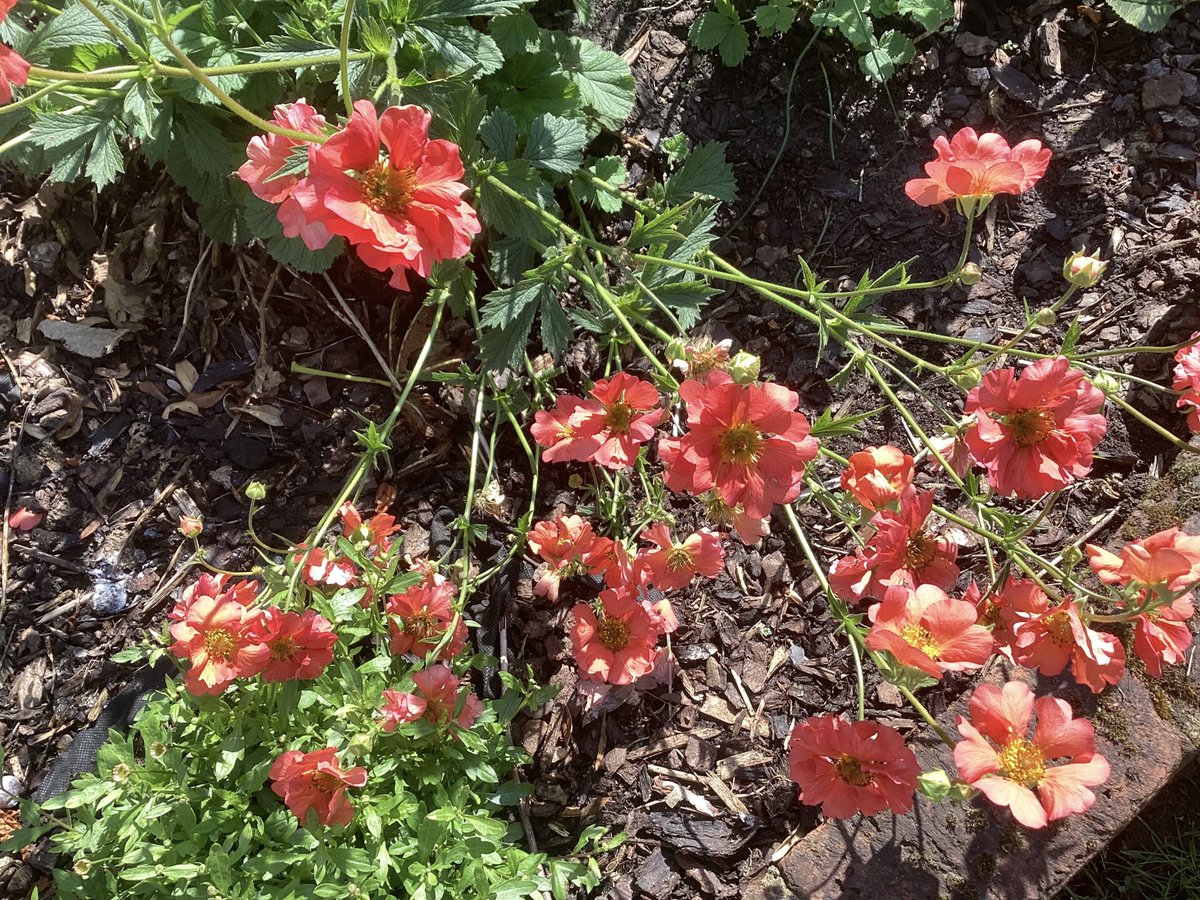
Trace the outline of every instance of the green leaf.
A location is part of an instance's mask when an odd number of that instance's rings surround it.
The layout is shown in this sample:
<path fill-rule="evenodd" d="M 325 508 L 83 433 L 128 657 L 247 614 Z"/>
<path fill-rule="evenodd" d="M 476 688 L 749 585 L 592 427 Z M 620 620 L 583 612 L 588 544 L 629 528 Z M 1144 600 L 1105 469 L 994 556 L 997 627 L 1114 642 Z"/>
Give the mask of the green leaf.
<path fill-rule="evenodd" d="M 431 50 L 444 60 L 452 74 L 461 74 L 470 70 L 477 70 L 482 74 L 489 74 L 498 71 L 504 64 L 504 58 L 494 40 L 489 36 L 469 26 L 439 23 L 426 25 L 413 25 L 412 32 L 420 36 Z"/>
<path fill-rule="evenodd" d="M 1183 4 L 1175 0 L 1108 0 L 1108 4 L 1118 16 L 1137 29 L 1147 32 L 1157 32 L 1164 28 L 1175 11 L 1182 9 Z"/>
<path fill-rule="evenodd" d="M 233 880 L 232 867 L 229 855 L 222 845 L 214 843 L 210 848 L 206 861 L 207 873 L 210 877 L 214 886 L 224 893 L 230 890 Z"/>
<path fill-rule="evenodd" d="M 572 188 L 583 202 L 591 203 L 604 212 L 609 213 L 619 213 L 623 206 L 622 199 L 610 192 L 596 186 L 591 180 L 576 174 Z M 582 168 L 582 172 L 587 173 L 617 190 L 623 186 L 628 177 L 622 158 L 615 156 L 608 156 Z"/>
<path fill-rule="evenodd" d="M 928 31 L 934 32 L 953 17 L 953 0 L 899 0 L 898 7 L 898 12 L 903 15 L 907 15 L 916 21 Z"/>
<path fill-rule="evenodd" d="M 92 179 L 97 188 L 102 188 L 114 182 L 118 173 L 123 172 L 123 157 L 110 121 L 98 131 L 92 143 L 86 169 L 87 176 Z"/>
<path fill-rule="evenodd" d="M 789 30 L 796 20 L 796 11 L 789 0 L 770 0 L 768 4 L 757 7 L 755 11 L 755 19 L 757 27 L 764 36 L 770 36 L 777 33 L 783 33 Z"/>
<path fill-rule="evenodd" d="M 606 127 L 616 129 L 624 123 L 632 110 L 635 100 L 635 84 L 628 64 L 618 55 L 588 40 L 553 32 L 553 42 L 561 65 L 576 88 L 583 106 Z"/>
<path fill-rule="evenodd" d="M 112 33 L 85 7 L 75 2 L 64 8 L 59 15 L 51 17 L 43 26 L 36 29 L 23 50 L 23 55 L 32 61 L 46 61 L 49 51 L 85 45 L 107 45 L 113 42 Z M 137 43 L 130 35 L 130 41 Z"/>
<path fill-rule="evenodd" d="M 863 413 L 844 415 L 834 420 L 833 415 L 833 406 L 825 409 L 818 418 L 811 423 L 810 434 L 816 437 L 826 437 L 861 434 L 861 423 L 870 419 L 882 411 L 883 406 Z"/>
<path fill-rule="evenodd" d="M 516 144 L 519 132 L 516 122 L 508 112 L 502 109 L 495 109 L 483 121 L 480 126 L 480 135 L 487 148 L 501 160 L 512 160 L 516 155 Z"/>
<path fill-rule="evenodd" d="M 539 51 L 541 31 L 532 16 L 526 12 L 520 12 L 516 14 L 498 17 L 491 21 L 490 32 L 506 58 L 525 53 L 533 53 Z"/>
<path fill-rule="evenodd" d="M 149 82 L 140 80 L 131 86 L 123 101 L 123 111 L 126 123 L 138 137 L 149 139 L 153 131 L 154 119 L 162 102 Z"/>
<path fill-rule="evenodd" d="M 479 343 L 485 365 L 494 371 L 518 367 L 525 353 L 532 324 L 539 307 L 548 299 L 556 303 L 552 289 L 546 282 L 525 281 L 510 288 L 505 288 L 488 294 L 481 309 L 481 325 L 490 329 L 480 334 Z"/>
<path fill-rule="evenodd" d="M 542 341 L 545 348 L 552 356 L 559 357 L 564 353 L 568 346 L 573 333 L 569 320 L 559 301 L 552 292 L 543 296 L 540 307 L 541 313 L 541 331 Z"/>
<path fill-rule="evenodd" d="M 503 234 L 545 244 L 555 243 L 555 236 L 543 221 L 526 204 L 504 192 L 490 181 L 483 181 L 478 191 L 479 211 L 484 221 Z M 545 210 L 558 210 L 551 187 L 523 159 L 497 163 L 491 170 L 490 175 L 538 208 Z"/>
<path fill-rule="evenodd" d="M 691 153 L 682 167 L 666 181 L 666 198 L 668 203 L 676 203 L 691 198 L 695 193 L 731 202 L 736 198 L 736 188 L 731 168 L 725 158 L 726 143 L 721 142 L 710 142 L 699 147 Z"/>
<path fill-rule="evenodd" d="M 502 69 L 486 81 L 486 92 L 492 104 L 501 107 L 511 114 L 520 129 L 529 129 L 537 116 L 544 113 L 567 116 L 577 115 L 579 111 L 580 94 L 578 86 L 563 72 L 555 55 L 547 50 L 535 53 L 524 53 L 508 59 Z"/>
<path fill-rule="evenodd" d="M 861 51 L 868 51 L 874 48 L 874 32 L 870 17 L 864 13 L 858 4 L 861 0 L 823 0 L 810 16 L 810 25 L 839 30 L 854 47 Z"/>
<path fill-rule="evenodd" d="M 534 120 L 522 157 L 535 167 L 562 173 L 572 173 L 581 165 L 583 149 L 587 143 L 587 135 L 582 123 L 573 119 L 566 119 L 544 113 Z"/>
<path fill-rule="evenodd" d="M 859 58 L 859 66 L 867 76 L 876 81 L 882 83 L 893 76 L 897 67 L 910 61 L 914 54 L 914 47 L 910 39 L 902 33 L 893 30 L 887 32 L 880 38 L 877 46 Z"/>
<path fill-rule="evenodd" d="M 60 113 L 48 113 L 37 117 L 30 131 L 28 140 L 33 144 L 47 150 L 51 150 L 66 146 L 74 146 L 90 142 L 101 129 L 107 126 L 107 121 L 91 113 L 81 112 L 72 114 Z"/>
<path fill-rule="evenodd" d="M 412 0 L 406 21 L 413 22 L 430 19 L 464 19 L 476 16 L 498 16 L 516 11 L 531 4 L 534 0 Z"/>
<path fill-rule="evenodd" d="M 707 12 L 693 23 L 689 31 L 689 39 L 693 45 L 702 50 L 717 49 L 724 64 L 731 67 L 739 65 L 745 57 L 749 43 L 749 37 L 736 8 L 730 0 L 716 0 L 715 9 Z"/>

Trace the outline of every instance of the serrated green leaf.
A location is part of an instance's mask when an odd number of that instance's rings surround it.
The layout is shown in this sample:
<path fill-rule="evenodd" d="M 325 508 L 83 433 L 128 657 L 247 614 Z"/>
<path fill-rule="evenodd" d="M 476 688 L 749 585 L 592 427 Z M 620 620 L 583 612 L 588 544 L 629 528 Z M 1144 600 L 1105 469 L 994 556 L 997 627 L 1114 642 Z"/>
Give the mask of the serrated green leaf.
<path fill-rule="evenodd" d="M 728 0 L 717 0 L 715 7 L 695 21 L 689 30 L 689 39 L 693 45 L 702 50 L 717 49 L 724 64 L 731 67 L 739 65 L 745 57 L 749 42 L 748 34 L 734 5 Z"/>
<path fill-rule="evenodd" d="M 35 30 L 23 49 L 23 55 L 34 62 L 48 61 L 48 54 L 53 50 L 86 45 L 107 45 L 113 42 L 112 33 L 87 9 L 76 1 L 64 7 L 60 14 L 52 17 L 43 25 Z M 132 43 L 133 39 L 126 31 L 126 35 Z"/>
<path fill-rule="evenodd" d="M 516 122 L 508 112 L 502 109 L 495 109 L 482 122 L 479 129 L 480 135 L 487 148 L 501 160 L 512 160 L 516 155 L 516 144 L 519 132 Z"/>
<path fill-rule="evenodd" d="M 148 81 L 138 81 L 130 87 L 123 100 L 123 112 L 127 124 L 137 136 L 146 139 L 150 138 L 156 113 L 161 104 L 161 100 Z"/>
<path fill-rule="evenodd" d="M 522 282 L 512 287 L 494 291 L 486 297 L 480 313 L 481 323 L 487 330 L 480 333 L 479 342 L 484 363 L 489 369 L 496 371 L 519 366 L 527 347 L 529 335 L 535 315 L 547 296 L 554 301 L 552 288 L 546 282 Z"/>
<path fill-rule="evenodd" d="M 102 188 L 114 182 L 117 176 L 124 168 L 122 154 L 110 121 L 98 131 L 92 143 L 85 171 L 97 188 Z"/>
<path fill-rule="evenodd" d="M 573 182 L 573 189 L 583 202 L 591 203 L 601 210 L 608 213 L 617 213 L 623 208 L 623 199 L 610 192 L 596 186 L 592 181 L 577 174 Z M 627 179 L 627 173 L 623 161 L 616 155 L 602 158 L 587 166 L 583 167 L 582 172 L 586 173 L 610 186 L 615 190 L 619 190 Z"/>
<path fill-rule="evenodd" d="M 690 198 L 695 194 L 732 202 L 736 197 L 736 188 L 731 168 L 725 158 L 726 143 L 721 142 L 710 142 L 697 148 L 691 153 L 682 167 L 666 181 L 666 198 L 668 203 L 676 203 Z"/>
<path fill-rule="evenodd" d="M 635 99 L 635 85 L 629 65 L 618 55 L 588 40 L 553 32 L 552 40 L 560 63 L 578 92 L 580 101 L 586 109 L 608 128 L 620 128 L 632 111 Z"/>
<path fill-rule="evenodd" d="M 796 12 L 790 0 L 770 0 L 770 2 L 755 9 L 755 22 L 760 32 L 765 36 L 771 36 L 777 33 L 783 33 L 789 30 L 796 20 Z"/>
<path fill-rule="evenodd" d="M 525 53 L 533 53 L 539 51 L 541 31 L 532 16 L 527 12 L 522 11 L 515 14 L 497 17 L 491 21 L 489 30 L 505 58 Z"/>
<path fill-rule="evenodd" d="M 406 21 L 413 22 L 424 20 L 451 19 L 464 19 L 476 16 L 499 16 L 519 10 L 532 4 L 533 0 L 411 0 Z"/>
<path fill-rule="evenodd" d="M 892 30 L 881 36 L 877 46 L 859 58 L 859 66 L 867 76 L 878 82 L 884 82 L 893 76 L 897 67 L 910 61 L 914 54 L 914 46 L 908 37 L 899 32 Z"/>
<path fill-rule="evenodd" d="M 583 149 L 587 143 L 587 135 L 583 124 L 577 120 L 543 114 L 533 121 L 522 157 L 535 167 L 566 174 L 572 173 L 581 165 Z"/>
<path fill-rule="evenodd" d="M 499 106 L 511 114 L 519 128 L 528 130 L 537 116 L 545 113 L 570 117 L 580 113 L 580 95 L 578 87 L 560 68 L 556 56 L 547 50 L 534 53 L 524 53 L 508 59 L 502 69 L 487 80 L 485 90 L 492 105 Z"/>
<path fill-rule="evenodd" d="M 456 25 L 440 22 L 412 26 L 412 32 L 422 38 L 427 47 L 443 60 L 452 74 L 461 74 L 470 70 L 476 70 L 481 74 L 488 74 L 498 71 L 504 64 L 504 58 L 494 40 L 489 36 L 467 25 Z"/>
<path fill-rule="evenodd" d="M 490 269 L 501 285 L 508 285 L 520 281 L 525 273 L 534 266 L 536 259 L 536 251 L 530 244 L 518 238 L 505 237 L 493 242 L 490 248 Z"/>
<path fill-rule="evenodd" d="M 543 220 L 524 203 L 512 197 L 489 181 L 483 181 L 478 191 L 480 215 L 490 226 L 503 234 L 544 244 L 553 244 L 556 237 Z M 513 160 L 494 165 L 490 174 L 507 187 L 528 200 L 535 206 L 544 210 L 558 210 L 551 186 L 523 160 Z"/>
<path fill-rule="evenodd" d="M 572 336 L 572 329 L 566 313 L 554 293 L 543 296 L 540 306 L 541 316 L 540 320 L 542 341 L 545 348 L 552 356 L 559 357 L 565 352 Z"/>
<path fill-rule="evenodd" d="M 339 46 L 312 39 L 306 39 L 288 35 L 284 35 L 264 43 L 256 47 L 238 48 L 236 52 L 260 61 L 275 61 L 295 59 L 302 61 L 317 57 L 337 56 L 340 52 Z M 331 65 L 337 65 L 335 60 Z"/>
<path fill-rule="evenodd" d="M 1172 0 L 1108 0 L 1108 4 L 1118 16 L 1137 29 L 1147 32 L 1157 32 L 1162 30 L 1176 11 L 1182 8 L 1183 4 Z"/>
<path fill-rule="evenodd" d="M 343 238 L 335 236 L 328 245 L 318 250 L 310 250 L 301 238 L 289 238 L 281 235 L 267 239 L 266 248 L 271 257 L 299 272 L 310 273 L 324 272 L 345 250 L 345 242 Z"/>
<path fill-rule="evenodd" d="M 30 143 L 48 150 L 90 142 L 98 131 L 106 125 L 106 120 L 88 112 L 70 113 L 49 113 L 37 116 L 27 138 Z"/>
<path fill-rule="evenodd" d="M 870 17 L 859 7 L 859 0 L 823 0 L 811 14 L 809 20 L 811 25 L 840 31 L 853 47 L 861 51 L 868 51 L 874 48 L 874 31 Z"/>
<path fill-rule="evenodd" d="M 934 32 L 953 17 L 954 10 L 952 0 L 899 0 L 897 11 L 912 18 L 928 31 Z"/>

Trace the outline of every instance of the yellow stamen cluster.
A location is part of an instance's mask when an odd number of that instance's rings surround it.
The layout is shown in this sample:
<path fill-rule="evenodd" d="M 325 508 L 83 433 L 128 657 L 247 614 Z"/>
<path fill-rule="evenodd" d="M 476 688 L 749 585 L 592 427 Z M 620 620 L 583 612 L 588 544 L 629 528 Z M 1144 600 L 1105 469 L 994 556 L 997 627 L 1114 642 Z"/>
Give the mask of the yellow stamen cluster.
<path fill-rule="evenodd" d="M 718 450 L 722 461 L 739 465 L 751 465 L 757 461 L 764 443 L 764 436 L 752 423 L 747 423 L 739 425 L 732 426 L 721 433 L 718 439 Z"/>
<path fill-rule="evenodd" d="M 863 771 L 860 759 L 844 754 L 834 763 L 839 775 L 845 782 L 858 787 L 863 787 L 872 783 L 873 777 L 870 773 Z"/>
<path fill-rule="evenodd" d="M 919 624 L 910 624 L 903 627 L 900 631 L 901 636 L 908 644 L 936 661 L 940 653 L 940 646 L 934 639 L 930 631 Z"/>
<path fill-rule="evenodd" d="M 1011 413 L 1001 419 L 1001 422 L 1007 426 L 1013 440 L 1018 446 L 1027 448 L 1038 445 L 1043 442 L 1056 427 L 1057 423 L 1053 411 L 1044 409 L 1027 409 Z"/>
<path fill-rule="evenodd" d="M 209 656 L 226 660 L 233 656 L 236 643 L 233 635 L 227 629 L 213 629 L 206 633 L 204 639 L 204 646 Z"/>
<path fill-rule="evenodd" d="M 1030 788 L 1039 784 L 1045 775 L 1047 769 L 1044 754 L 1036 745 L 1024 738 L 1015 738 L 1003 747 L 998 754 L 1001 772 L 1004 778 Z"/>
<path fill-rule="evenodd" d="M 628 645 L 629 639 L 629 629 L 626 623 L 619 619 L 611 617 L 604 617 L 599 620 L 597 635 L 598 639 L 602 645 L 612 652 L 620 651 Z"/>
<path fill-rule="evenodd" d="M 399 215 L 404 213 L 409 205 L 416 188 L 416 170 L 412 167 L 394 168 L 385 160 L 380 160 L 361 175 L 359 181 L 365 204 L 377 212 L 392 215 Z"/>
<path fill-rule="evenodd" d="M 911 571 L 921 569 L 930 564 L 936 556 L 937 548 L 937 540 L 922 530 L 918 530 L 910 535 L 906 550 L 904 562 L 905 568 Z"/>

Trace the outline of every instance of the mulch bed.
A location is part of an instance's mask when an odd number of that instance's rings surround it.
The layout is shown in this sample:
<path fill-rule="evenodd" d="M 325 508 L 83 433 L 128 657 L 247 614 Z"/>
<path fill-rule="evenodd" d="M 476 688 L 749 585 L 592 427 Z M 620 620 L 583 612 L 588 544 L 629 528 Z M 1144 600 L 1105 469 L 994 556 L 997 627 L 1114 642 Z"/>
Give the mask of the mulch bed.
<path fill-rule="evenodd" d="M 353 430 L 391 408 L 388 389 L 290 373 L 291 364 L 378 378 L 378 362 L 343 318 L 324 280 L 279 273 L 256 249 L 209 247 L 180 194 L 152 171 L 95 196 L 86 188 L 34 186 L 0 173 L 0 320 L 8 364 L 0 374 L 0 404 L 12 425 L 0 442 L 0 496 L 48 511 L 39 529 L 11 537 L 0 641 L 0 733 L 6 768 L 33 790 L 64 743 L 89 722 L 129 675 L 110 655 L 160 628 L 184 548 L 174 527 L 181 504 L 200 508 L 216 564 L 236 569 L 254 563 L 241 488 L 252 478 L 266 483 L 270 498 L 256 528 L 297 541 L 330 501 L 355 458 Z M 595 36 L 618 52 L 634 47 L 640 106 L 619 143 L 635 175 L 662 162 L 644 149 L 681 129 L 697 140 L 727 140 L 743 203 L 728 210 L 722 252 L 752 275 L 791 281 L 797 252 L 833 283 L 911 256 L 916 277 L 937 277 L 954 262 L 960 225 L 910 204 L 901 188 L 927 158 L 932 130 L 993 125 L 1012 139 L 1039 136 L 1055 150 L 1055 163 L 1038 191 L 994 206 L 974 252 L 987 274 L 976 286 L 882 301 L 883 311 L 913 327 L 984 340 L 1016 333 L 1024 313 L 1059 296 L 1061 261 L 1074 246 L 1100 246 L 1113 261 L 1107 278 L 1078 298 L 1083 349 L 1176 342 L 1200 325 L 1192 297 L 1200 280 L 1196 166 L 1200 29 L 1185 15 L 1156 37 L 1113 24 L 1098 31 L 1069 4 L 972 4 L 958 35 L 921 41 L 919 61 L 882 91 L 863 83 L 837 41 L 819 42 L 797 72 L 788 139 L 779 166 L 751 208 L 785 134 L 785 94 L 802 35 L 762 43 L 736 71 L 686 47 L 686 30 L 703 5 L 686 0 L 633 12 L 626 3 L 599 3 Z M 544 681 L 562 686 L 561 699 L 515 734 L 535 758 L 524 775 L 536 784 L 531 811 L 540 847 L 570 846 L 580 826 L 597 821 L 631 835 L 604 861 L 613 897 L 735 898 L 761 889 L 778 848 L 802 844 L 819 817 L 795 801 L 782 749 L 795 719 L 850 708 L 855 694 L 849 654 L 801 557 L 780 527 L 753 549 L 732 542 L 725 573 L 675 601 L 683 626 L 671 643 L 678 667 L 668 682 L 639 695 L 615 693 L 585 711 L 564 633 L 568 597 L 550 612 L 524 588 L 508 618 L 508 647 Z M 1162 485 L 1175 450 L 1112 412 L 1094 475 L 1039 538 L 1054 547 L 1106 523 L 1092 541 L 1122 541 L 1190 518 L 1190 493 L 1142 506 Z M 420 386 L 393 443 L 390 464 L 364 495 L 403 517 L 412 551 L 420 551 L 435 508 L 463 494 L 467 421 L 456 389 L 430 383 Z M 713 299 L 703 327 L 763 357 L 763 370 L 801 393 L 803 409 L 815 414 L 833 401 L 858 412 L 881 405 L 867 384 L 854 380 L 835 397 L 825 382 L 845 361 L 819 349 L 807 325 L 735 290 Z M 330 275 L 389 361 L 405 357 L 424 336 L 419 319 L 407 344 L 389 321 L 408 323 L 419 306 L 413 297 L 393 297 L 374 276 L 341 263 Z M 50 312 L 73 320 L 92 314 L 131 332 L 95 360 L 67 351 L 34 328 Z M 868 684 L 868 716 L 915 735 L 918 723 L 894 690 L 874 679 Z M 896 417 L 884 413 L 835 449 L 907 439 Z M 801 510 L 828 561 L 846 540 L 814 510 Z M 450 365 L 470 351 L 470 332 L 456 323 L 431 356 Z M 563 471 L 547 467 L 542 510 L 575 504 Z M 970 680 L 950 677 L 926 699 L 934 715 L 948 715 Z M 0 860 L 0 896 L 24 896 L 34 872 Z M 1108 839 L 1122 823 L 1099 818 L 1109 797 L 1102 795 L 1093 814 L 1072 825 Z M 1165 359 L 1114 360 L 1162 382 Z M 1130 399 L 1165 422 L 1183 421 L 1152 396 Z M 1077 863 L 1103 846 L 1079 833 Z M 1065 322 L 1046 332 L 1041 350 L 1059 346 Z M 1005 828 L 991 810 L 943 814 L 978 818 Z M 570 379 L 596 374 L 575 364 Z M 507 491 L 519 507 L 524 486 Z M 944 349 L 919 348 L 940 362 Z"/>

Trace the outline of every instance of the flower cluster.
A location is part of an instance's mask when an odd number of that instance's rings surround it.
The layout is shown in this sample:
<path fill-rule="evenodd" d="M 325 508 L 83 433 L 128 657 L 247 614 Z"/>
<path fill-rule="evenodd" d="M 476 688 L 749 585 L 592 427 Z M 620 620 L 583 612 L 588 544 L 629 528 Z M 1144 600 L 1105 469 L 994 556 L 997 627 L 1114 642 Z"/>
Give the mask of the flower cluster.
<path fill-rule="evenodd" d="M 9 104 L 13 99 L 12 86 L 26 85 L 31 65 L 18 53 L 6 45 L 0 44 L 0 104 Z M 4 21 L 8 14 L 20 0 L 0 0 L 0 22 Z"/>
<path fill-rule="evenodd" d="M 195 695 L 219 695 L 237 679 L 261 675 L 266 682 L 317 678 L 331 661 L 337 637 L 329 621 L 310 609 L 299 613 L 272 606 L 258 610 L 251 605 L 257 599 L 257 587 L 253 582 L 243 581 L 227 585 L 228 577 L 203 575 L 187 589 L 169 615 L 172 653 L 191 662 L 184 681 L 188 690 Z"/>
<path fill-rule="evenodd" d="M 568 395 L 559 397 L 553 410 L 536 412 L 532 433 L 538 444 L 546 448 L 542 455 L 543 462 L 577 461 L 592 462 L 614 470 L 632 466 L 641 446 L 653 437 L 655 427 L 666 417 L 666 410 L 661 408 L 657 389 L 648 382 L 621 372 L 611 378 L 598 381 L 590 392 L 591 400 Z"/>
<path fill-rule="evenodd" d="M 391 273 L 390 286 L 407 290 L 409 271 L 428 278 L 435 262 L 464 256 L 481 227 L 474 210 L 461 198 L 467 189 L 457 144 L 429 138 L 431 114 L 414 105 L 391 107 L 379 115 L 371 101 L 358 100 L 345 126 L 326 136 L 327 122 L 303 99 L 276 107 L 274 121 L 283 128 L 314 136 L 310 142 L 275 133 L 253 137 L 247 149 L 248 160 L 237 172 L 259 198 L 280 205 L 276 213 L 287 237 L 300 237 L 312 251 L 326 247 L 335 235 L 347 239 L 367 267 Z M 307 174 L 287 174 L 298 147 L 307 143 Z"/>

